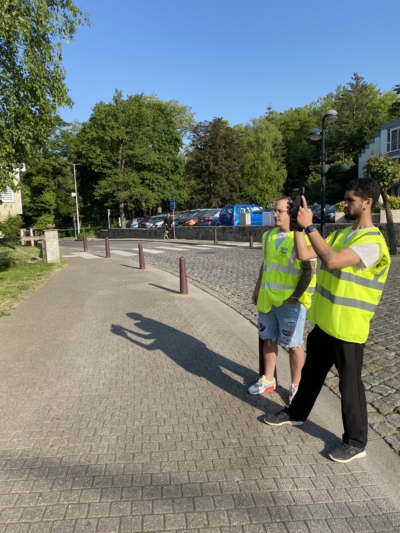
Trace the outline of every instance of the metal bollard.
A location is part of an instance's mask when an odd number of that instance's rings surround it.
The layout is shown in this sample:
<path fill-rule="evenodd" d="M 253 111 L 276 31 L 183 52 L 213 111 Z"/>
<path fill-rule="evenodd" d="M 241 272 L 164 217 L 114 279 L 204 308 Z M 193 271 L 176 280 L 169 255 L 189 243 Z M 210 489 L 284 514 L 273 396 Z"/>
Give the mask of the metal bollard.
<path fill-rule="evenodd" d="M 250 229 L 249 245 L 251 247 L 253 247 L 253 235 L 251 230 Z"/>
<path fill-rule="evenodd" d="M 84 252 L 88 252 L 88 249 L 87 238 L 85 234 L 83 237 L 83 250 Z"/>
<path fill-rule="evenodd" d="M 143 247 L 141 243 L 138 244 L 139 256 L 139 266 L 141 270 L 145 270 L 145 262 L 144 258 Z"/>
<path fill-rule="evenodd" d="M 109 240 L 108 238 L 105 238 L 105 250 L 106 256 L 104 257 L 109 258 L 111 257 L 110 253 L 110 249 Z"/>
<path fill-rule="evenodd" d="M 214 228 L 214 244 L 217 244 L 217 230 L 218 229 Z"/>
<path fill-rule="evenodd" d="M 187 295 L 188 293 L 188 287 L 186 271 L 186 266 L 184 257 L 179 258 L 179 263 L 180 283 L 180 294 Z"/>

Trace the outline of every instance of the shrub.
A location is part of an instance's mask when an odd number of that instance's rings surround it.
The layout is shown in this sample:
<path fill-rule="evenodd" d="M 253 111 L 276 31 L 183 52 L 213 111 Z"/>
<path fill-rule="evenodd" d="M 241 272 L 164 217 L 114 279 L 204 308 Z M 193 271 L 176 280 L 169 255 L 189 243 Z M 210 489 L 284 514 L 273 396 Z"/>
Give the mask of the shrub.
<path fill-rule="evenodd" d="M 389 201 L 391 209 L 400 209 L 400 196 L 390 196 L 389 199 Z"/>
<path fill-rule="evenodd" d="M 0 232 L 4 238 L 20 237 L 20 233 L 19 231 L 23 224 L 22 217 L 19 215 L 14 215 L 14 216 L 9 213 L 7 217 L 4 221 L 0 222 Z"/>
<path fill-rule="evenodd" d="M 336 203 L 337 211 L 340 212 L 344 212 L 344 203 L 343 201 Z"/>

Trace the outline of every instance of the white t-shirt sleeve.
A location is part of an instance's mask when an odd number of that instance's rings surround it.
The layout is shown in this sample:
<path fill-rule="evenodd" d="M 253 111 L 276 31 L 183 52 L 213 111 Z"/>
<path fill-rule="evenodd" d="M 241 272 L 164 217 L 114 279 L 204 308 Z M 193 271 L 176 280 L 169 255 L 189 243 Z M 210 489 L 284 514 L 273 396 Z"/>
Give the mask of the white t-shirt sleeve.
<path fill-rule="evenodd" d="M 374 266 L 378 262 L 380 258 L 380 249 L 378 243 L 368 243 L 364 244 L 350 246 L 350 248 L 354 250 L 360 258 L 360 262 L 359 264 L 360 268 L 370 268 Z"/>

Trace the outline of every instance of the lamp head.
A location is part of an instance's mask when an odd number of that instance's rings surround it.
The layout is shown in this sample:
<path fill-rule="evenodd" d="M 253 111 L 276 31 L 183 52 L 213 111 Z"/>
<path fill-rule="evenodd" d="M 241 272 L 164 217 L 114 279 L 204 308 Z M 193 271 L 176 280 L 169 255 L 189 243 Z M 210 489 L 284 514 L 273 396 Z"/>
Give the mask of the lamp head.
<path fill-rule="evenodd" d="M 309 132 L 309 136 L 311 140 L 316 141 L 320 140 L 322 137 L 322 130 L 318 128 L 314 128 Z"/>
<path fill-rule="evenodd" d="M 336 122 L 336 121 L 339 117 L 339 115 L 337 111 L 333 110 L 329 110 L 324 114 L 323 119 L 324 121 L 329 124 Z"/>

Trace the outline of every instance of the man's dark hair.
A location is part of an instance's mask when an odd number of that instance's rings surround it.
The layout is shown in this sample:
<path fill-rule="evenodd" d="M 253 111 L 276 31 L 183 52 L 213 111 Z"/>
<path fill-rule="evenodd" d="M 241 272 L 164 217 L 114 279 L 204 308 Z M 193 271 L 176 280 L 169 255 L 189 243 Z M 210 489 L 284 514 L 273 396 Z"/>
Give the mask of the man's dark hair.
<path fill-rule="evenodd" d="M 346 186 L 346 190 L 350 190 L 354 191 L 354 194 L 359 197 L 363 200 L 366 200 L 371 197 L 373 201 L 372 205 L 373 209 L 376 205 L 380 195 L 380 188 L 377 182 L 371 178 L 352 179 Z"/>

